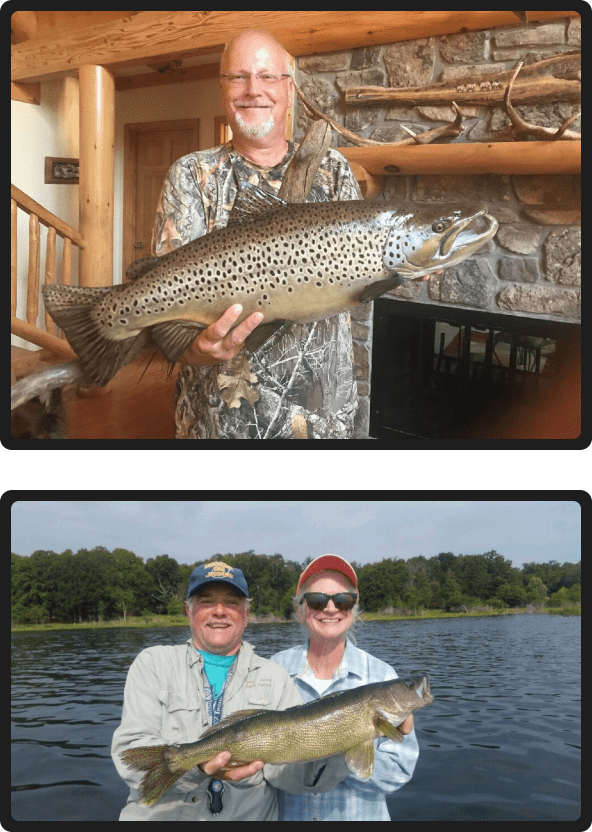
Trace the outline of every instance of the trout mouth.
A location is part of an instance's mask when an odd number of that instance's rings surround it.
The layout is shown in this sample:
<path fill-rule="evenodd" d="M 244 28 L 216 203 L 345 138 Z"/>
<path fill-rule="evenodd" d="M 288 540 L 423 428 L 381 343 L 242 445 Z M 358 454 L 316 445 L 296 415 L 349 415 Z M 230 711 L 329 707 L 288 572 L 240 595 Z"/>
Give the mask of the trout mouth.
<path fill-rule="evenodd" d="M 463 218 L 457 218 L 440 240 L 436 250 L 429 253 L 425 259 L 432 263 L 421 263 L 421 249 L 415 263 L 410 257 L 407 263 L 420 275 L 426 275 L 445 268 L 455 265 L 471 255 L 494 236 L 498 228 L 498 222 L 493 216 L 488 214 L 486 208 L 482 208 Z"/>
<path fill-rule="evenodd" d="M 464 219 L 459 219 L 441 241 L 439 251 L 440 256 L 444 259 L 458 250 L 464 251 L 467 247 L 480 245 L 490 239 L 497 229 L 497 221 L 491 216 L 487 214 L 487 209 L 483 208 Z"/>

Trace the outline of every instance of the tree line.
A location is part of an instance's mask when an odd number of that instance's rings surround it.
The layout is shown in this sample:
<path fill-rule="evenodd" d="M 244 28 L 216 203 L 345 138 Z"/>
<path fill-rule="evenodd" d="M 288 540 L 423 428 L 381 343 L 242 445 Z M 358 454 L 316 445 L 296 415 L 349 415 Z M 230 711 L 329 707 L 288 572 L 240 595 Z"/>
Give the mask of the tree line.
<path fill-rule="evenodd" d="M 128 549 L 97 546 L 91 549 L 67 550 L 61 553 L 39 549 L 29 556 L 11 555 L 11 620 L 15 623 L 106 621 L 141 615 L 182 615 L 190 572 L 203 561 L 182 565 L 166 554 L 145 560 Z M 429 558 L 420 556 L 405 560 L 388 558 L 376 563 L 362 564 L 351 562 L 358 576 L 362 611 L 370 612 L 430 609 L 453 610 L 489 606 L 500 608 L 532 605 L 576 603 L 581 600 L 581 563 L 527 563 L 520 570 L 494 550 L 483 554 L 456 555 L 449 551 Z M 249 551 L 237 554 L 212 556 L 206 562 L 220 560 L 243 571 L 249 586 L 252 612 L 258 615 L 274 614 L 289 619 L 299 574 L 311 559 L 302 564 L 284 559 L 281 554 L 265 555 Z"/>

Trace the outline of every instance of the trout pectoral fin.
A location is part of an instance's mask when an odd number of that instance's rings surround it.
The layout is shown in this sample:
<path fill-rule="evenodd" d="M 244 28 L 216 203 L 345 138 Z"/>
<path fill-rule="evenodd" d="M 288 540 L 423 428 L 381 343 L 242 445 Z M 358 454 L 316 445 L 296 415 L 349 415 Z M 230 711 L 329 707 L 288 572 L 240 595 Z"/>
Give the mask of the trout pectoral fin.
<path fill-rule="evenodd" d="M 383 280 L 373 282 L 364 288 L 359 297 L 359 303 L 367 302 L 375 299 L 401 283 L 401 277 L 398 275 L 394 275 Z"/>
<path fill-rule="evenodd" d="M 403 740 L 404 736 L 390 721 L 381 714 L 377 713 L 374 718 L 374 724 L 377 730 L 381 732 L 385 736 L 396 742 L 400 742 Z"/>
<path fill-rule="evenodd" d="M 245 346 L 249 352 L 253 352 L 260 348 L 263 344 L 277 332 L 291 322 L 283 320 L 278 320 L 270 322 L 259 324 L 255 330 L 249 335 L 245 341 Z"/>
<path fill-rule="evenodd" d="M 205 325 L 197 322 L 185 320 L 176 320 L 156 324 L 150 327 L 150 333 L 153 339 L 167 359 L 172 362 L 177 361 L 190 346 L 202 330 L 205 329 Z"/>
<path fill-rule="evenodd" d="M 374 749 L 373 740 L 371 739 L 362 744 L 351 749 L 345 754 L 346 763 L 351 772 L 363 779 L 369 778 L 372 774 L 374 762 Z"/>

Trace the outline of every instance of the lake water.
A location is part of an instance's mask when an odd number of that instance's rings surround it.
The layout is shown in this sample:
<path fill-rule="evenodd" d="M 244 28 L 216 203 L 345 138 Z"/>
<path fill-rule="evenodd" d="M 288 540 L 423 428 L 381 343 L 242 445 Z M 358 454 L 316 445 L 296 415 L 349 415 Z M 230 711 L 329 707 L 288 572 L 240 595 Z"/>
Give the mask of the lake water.
<path fill-rule="evenodd" d="M 414 715 L 420 755 L 412 780 L 387 800 L 392 819 L 399 821 L 574 821 L 580 816 L 580 618 L 544 615 L 511 615 L 502 617 L 392 622 L 370 622 L 360 626 L 356 644 L 394 667 L 400 676 L 428 672 L 436 702 Z M 184 643 L 190 632 L 184 628 L 114 629 L 12 634 L 12 817 L 19 821 L 116 821 L 129 791 L 116 772 L 110 756 L 111 737 L 120 720 L 124 683 L 128 667 L 139 651 L 151 645 Z M 264 657 L 304 641 L 294 625 L 253 625 L 244 636 Z"/>

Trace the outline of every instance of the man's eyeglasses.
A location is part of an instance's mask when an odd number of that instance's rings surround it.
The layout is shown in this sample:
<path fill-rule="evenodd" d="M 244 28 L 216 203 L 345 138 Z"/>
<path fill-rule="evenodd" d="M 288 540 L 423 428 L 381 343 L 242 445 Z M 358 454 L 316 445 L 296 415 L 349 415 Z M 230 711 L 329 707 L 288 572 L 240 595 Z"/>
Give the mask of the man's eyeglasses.
<path fill-rule="evenodd" d="M 316 611 L 324 610 L 330 600 L 332 600 L 336 608 L 340 611 L 348 611 L 352 609 L 358 599 L 356 593 L 344 592 L 333 595 L 317 592 L 312 593 L 304 593 L 301 605 L 305 599 L 309 608 Z"/>
<path fill-rule="evenodd" d="M 289 78 L 290 74 L 278 74 L 262 73 L 256 74 L 238 73 L 234 74 L 223 74 L 219 77 L 227 79 L 227 80 L 232 86 L 243 86 L 247 84 L 250 78 L 255 77 L 263 86 L 272 86 L 277 84 L 284 78 Z"/>

